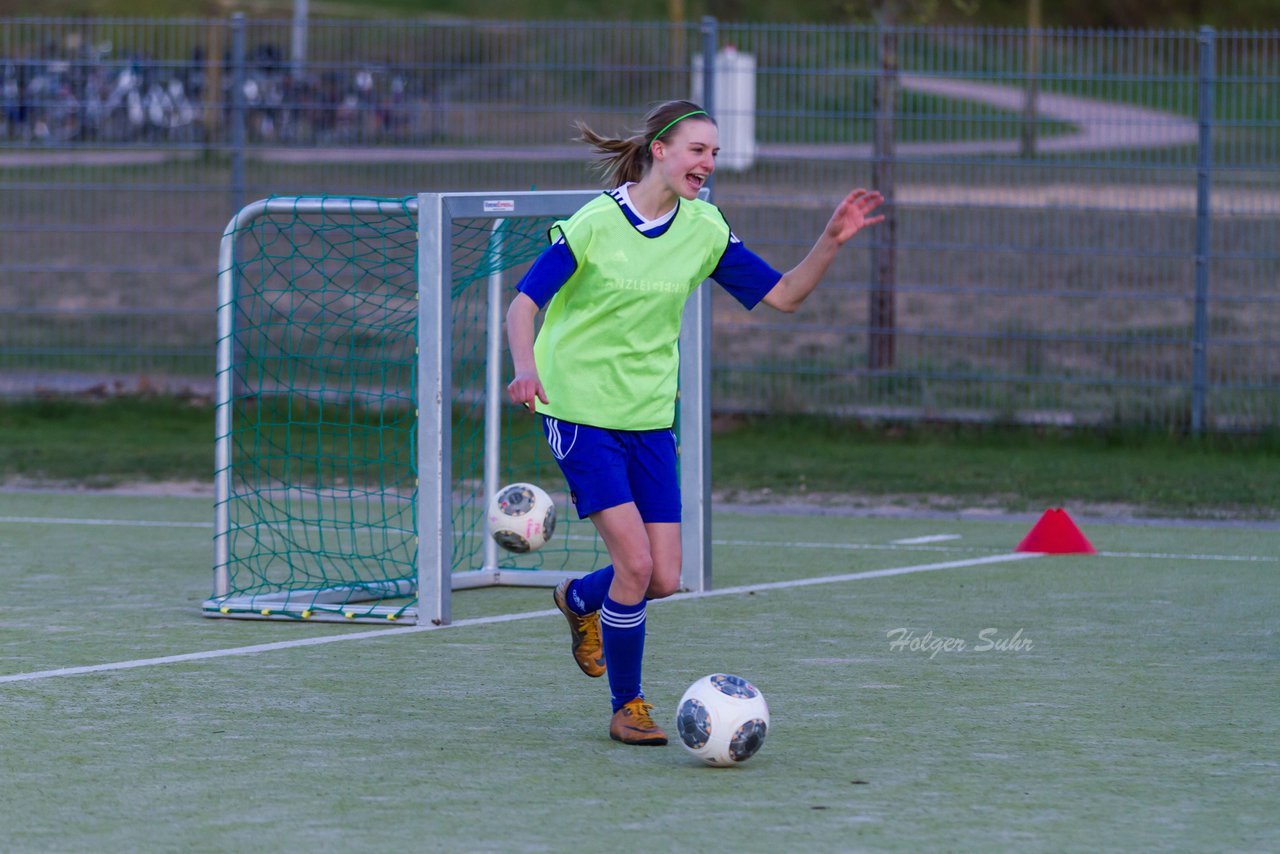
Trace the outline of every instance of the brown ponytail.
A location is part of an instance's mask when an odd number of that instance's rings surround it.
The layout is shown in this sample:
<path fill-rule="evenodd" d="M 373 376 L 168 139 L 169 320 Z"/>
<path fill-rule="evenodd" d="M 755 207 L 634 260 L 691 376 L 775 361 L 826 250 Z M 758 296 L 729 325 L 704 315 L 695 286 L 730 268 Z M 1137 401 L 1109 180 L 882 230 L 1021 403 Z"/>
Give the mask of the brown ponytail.
<path fill-rule="evenodd" d="M 605 137 L 597 133 L 581 121 L 573 122 L 579 133 L 577 139 L 592 146 L 593 152 L 604 156 L 593 165 L 613 187 L 640 180 L 652 163 L 651 146 L 655 140 L 669 136 L 682 118 L 690 118 L 689 113 L 697 113 L 696 119 L 714 122 L 696 103 L 686 100 L 673 100 L 656 105 L 645 117 L 644 129 L 625 139 Z"/>

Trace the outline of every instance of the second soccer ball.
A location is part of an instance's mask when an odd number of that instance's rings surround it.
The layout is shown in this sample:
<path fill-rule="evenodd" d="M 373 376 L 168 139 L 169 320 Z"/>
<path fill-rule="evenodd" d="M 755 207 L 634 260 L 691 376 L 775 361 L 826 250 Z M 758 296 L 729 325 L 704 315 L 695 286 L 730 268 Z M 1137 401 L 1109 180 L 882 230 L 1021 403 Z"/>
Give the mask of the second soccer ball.
<path fill-rule="evenodd" d="M 547 493 L 538 486 L 528 483 L 514 483 L 499 489 L 490 502 L 487 516 L 491 535 L 502 548 L 514 553 L 526 553 L 542 547 L 552 537 L 556 522 L 555 504 Z"/>

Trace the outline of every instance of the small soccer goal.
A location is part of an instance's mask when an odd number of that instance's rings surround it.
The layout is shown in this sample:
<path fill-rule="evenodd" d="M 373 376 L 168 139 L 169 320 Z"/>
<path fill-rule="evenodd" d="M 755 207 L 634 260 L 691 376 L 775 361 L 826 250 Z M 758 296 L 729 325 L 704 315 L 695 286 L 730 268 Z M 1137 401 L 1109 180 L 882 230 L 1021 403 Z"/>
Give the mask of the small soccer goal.
<path fill-rule="evenodd" d="M 501 323 L 518 278 L 547 244 L 548 228 L 592 198 L 597 191 L 422 194 L 406 198 L 278 197 L 249 204 L 230 221 L 221 241 L 218 280 L 213 593 L 202 605 L 206 616 L 307 621 L 450 622 L 452 590 L 491 585 L 551 586 L 604 565 L 609 560 L 590 522 L 578 520 L 536 419 L 505 401 L 510 369 Z M 694 591 L 709 588 L 708 384 L 709 298 L 704 287 L 688 302 L 681 344 L 681 390 L 677 427 L 685 518 L 683 586 Z M 488 498 L 512 481 L 539 484 L 555 499 L 560 520 L 549 543 L 533 553 L 518 555 L 501 550 L 485 528 Z"/>

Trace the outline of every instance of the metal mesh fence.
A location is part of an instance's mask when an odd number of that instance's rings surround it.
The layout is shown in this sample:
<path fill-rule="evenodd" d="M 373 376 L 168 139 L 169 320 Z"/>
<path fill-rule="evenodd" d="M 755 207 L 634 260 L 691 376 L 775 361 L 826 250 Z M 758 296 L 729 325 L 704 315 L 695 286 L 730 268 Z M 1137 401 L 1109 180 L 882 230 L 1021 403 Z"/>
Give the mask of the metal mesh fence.
<path fill-rule="evenodd" d="M 691 95 L 712 103 L 724 144 L 714 197 L 743 241 L 783 270 L 803 257 L 841 194 L 854 186 L 875 186 L 889 195 L 892 222 L 859 236 L 797 316 L 743 311 L 723 293 L 714 298 L 713 406 L 721 410 L 1150 424 L 1198 429 L 1260 429 L 1280 421 L 1280 34 L 737 25 L 311 21 L 302 55 L 289 21 L 2 19 L 0 23 L 0 392 L 191 389 L 200 394 L 211 384 L 216 247 L 224 224 L 242 204 L 274 194 L 405 195 L 419 191 L 579 188 L 595 184 L 583 146 L 570 143 L 575 118 L 607 133 L 628 131 L 652 101 Z"/>

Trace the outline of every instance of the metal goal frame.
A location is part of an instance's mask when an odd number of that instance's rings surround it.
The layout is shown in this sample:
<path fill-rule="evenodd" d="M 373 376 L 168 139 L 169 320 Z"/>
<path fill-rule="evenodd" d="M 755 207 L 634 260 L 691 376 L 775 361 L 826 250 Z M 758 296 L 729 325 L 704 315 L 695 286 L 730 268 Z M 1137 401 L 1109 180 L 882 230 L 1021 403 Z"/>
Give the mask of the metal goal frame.
<path fill-rule="evenodd" d="M 497 585 L 550 586 L 583 573 L 503 567 L 497 545 L 487 536 L 482 569 L 452 572 L 454 488 L 452 466 L 452 237 L 454 220 L 492 220 L 493 239 L 499 239 L 502 220 L 526 217 L 566 217 L 599 194 L 599 190 L 422 193 L 406 201 L 332 197 L 279 197 L 252 202 L 236 213 L 223 232 L 219 255 L 215 404 L 214 558 L 212 595 L 201 605 L 205 615 L 258 619 L 298 619 L 290 610 L 290 601 L 354 601 L 353 588 L 343 586 L 254 595 L 254 608 L 245 608 L 232 591 L 230 575 L 231 423 L 232 414 L 237 234 L 259 217 L 274 213 L 322 216 L 326 214 L 402 215 L 407 207 L 417 221 L 417 406 L 416 583 L 388 582 L 381 595 L 416 596 L 416 606 L 363 609 L 356 621 L 383 622 L 393 613 L 398 622 L 443 625 L 452 621 L 451 597 L 453 590 Z M 682 587 L 693 592 L 711 587 L 710 410 L 710 292 L 701 286 L 686 303 L 680 342 L 680 393 L 677 407 L 681 492 L 684 509 L 682 531 Z M 505 395 L 504 276 L 499 272 L 488 276 L 487 295 L 484 468 L 484 494 L 491 495 L 498 489 L 502 401 Z M 310 620 L 352 621 L 339 612 L 315 611 Z"/>

